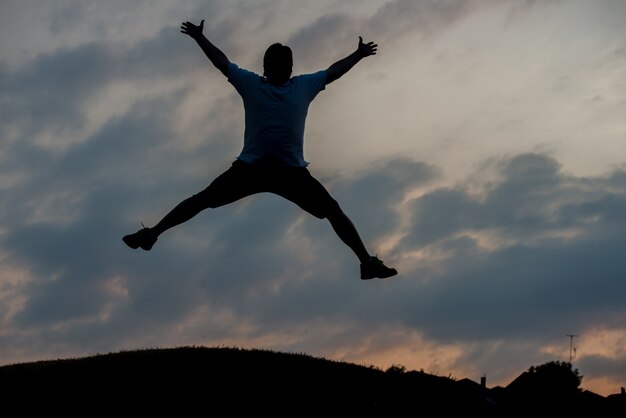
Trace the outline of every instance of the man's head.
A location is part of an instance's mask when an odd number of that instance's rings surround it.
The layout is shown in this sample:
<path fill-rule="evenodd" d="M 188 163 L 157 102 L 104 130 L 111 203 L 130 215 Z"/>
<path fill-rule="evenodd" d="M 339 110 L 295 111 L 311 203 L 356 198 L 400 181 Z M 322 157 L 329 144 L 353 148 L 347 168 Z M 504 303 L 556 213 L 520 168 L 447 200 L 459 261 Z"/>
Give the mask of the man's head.
<path fill-rule="evenodd" d="M 293 57 L 291 49 L 288 46 L 278 43 L 273 44 L 266 50 L 263 63 L 264 67 L 264 74 L 271 83 L 277 85 L 285 83 L 291 76 L 293 64 Z"/>

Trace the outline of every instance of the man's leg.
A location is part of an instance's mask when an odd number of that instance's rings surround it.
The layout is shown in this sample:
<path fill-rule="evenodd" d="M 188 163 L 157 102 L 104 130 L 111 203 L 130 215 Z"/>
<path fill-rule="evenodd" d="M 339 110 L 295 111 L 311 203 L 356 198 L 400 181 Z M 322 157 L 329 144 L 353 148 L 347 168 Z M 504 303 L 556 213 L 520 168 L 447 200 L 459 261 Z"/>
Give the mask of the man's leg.
<path fill-rule="evenodd" d="M 202 211 L 208 208 L 206 199 L 203 199 L 201 194 L 196 194 L 184 200 L 176 206 L 158 222 L 155 226 L 151 228 L 152 232 L 158 237 L 164 232 L 178 225 L 188 221 Z"/>
<path fill-rule="evenodd" d="M 370 256 L 360 236 L 353 223 L 343 211 L 340 209 L 327 217 L 331 225 L 338 236 L 356 255 L 362 264 L 370 258 Z"/>
<path fill-rule="evenodd" d="M 331 214 L 327 216 L 333 228 L 341 240 L 356 254 L 360 261 L 361 279 L 366 280 L 376 278 L 382 279 L 396 275 L 398 270 L 387 267 L 382 261 L 375 256 L 370 255 L 364 245 L 353 223 L 341 209 L 337 209 Z"/>
<path fill-rule="evenodd" d="M 282 196 L 295 203 L 309 213 L 321 219 L 327 218 L 338 236 L 355 254 L 361 263 L 361 279 L 384 278 L 396 275 L 397 271 L 384 265 L 378 258 L 369 254 L 357 230 L 352 222 L 320 182 L 310 175 L 306 168 L 292 170 L 289 174 L 285 173 L 276 177 L 275 182 L 277 186 L 271 191 Z"/>
<path fill-rule="evenodd" d="M 184 200 L 167 214 L 152 228 L 144 228 L 137 232 L 123 237 L 123 241 L 130 247 L 134 249 L 139 248 L 150 250 L 161 234 L 170 229 L 189 220 L 205 209 L 219 207 L 233 202 L 256 192 L 257 183 L 253 180 L 259 176 L 251 175 L 251 170 L 236 162 L 231 168 L 219 176 L 204 190 Z"/>
<path fill-rule="evenodd" d="M 124 236 L 122 240 L 132 249 L 140 248 L 149 251 L 156 242 L 158 238 L 162 233 L 171 228 L 187 221 L 196 215 L 201 211 L 207 208 L 206 204 L 206 200 L 202 199 L 201 194 L 197 194 L 180 203 L 158 222 L 156 226 L 149 228 L 145 227 L 135 233 Z"/>

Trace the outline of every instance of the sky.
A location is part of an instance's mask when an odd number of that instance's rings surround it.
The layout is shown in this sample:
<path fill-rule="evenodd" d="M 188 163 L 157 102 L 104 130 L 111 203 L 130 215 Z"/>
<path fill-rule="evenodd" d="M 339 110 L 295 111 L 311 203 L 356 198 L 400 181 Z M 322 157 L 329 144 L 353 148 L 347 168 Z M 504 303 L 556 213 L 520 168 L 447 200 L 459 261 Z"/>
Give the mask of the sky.
<path fill-rule="evenodd" d="M 361 0 L 260 0 L 151 1 L 1 0 L 0 11 L 0 365 L 145 348 L 196 345 L 270 349 L 387 368 L 394 365 L 460 379 L 487 377 L 487 386 L 506 385 L 531 366 L 551 361 L 570 361 L 570 333 L 573 337 L 573 364 L 583 376 L 582 387 L 607 396 L 626 385 L 626 4 L 620 0 Z M 358 260 L 339 240 L 326 220 L 319 220 L 276 196 L 264 193 L 206 212 L 162 235 L 151 252 L 129 250 L 120 237 L 155 223 L 180 201 L 202 190 L 231 164 L 243 147 L 243 109 L 240 97 L 192 39 L 180 33 L 180 23 L 205 19 L 204 34 L 238 65 L 261 73 L 263 53 L 269 44 L 282 41 L 294 50 L 294 74 L 318 71 L 355 51 L 359 37 L 379 43 L 378 55 L 367 58 L 317 96 L 308 113 L 304 152 L 311 173 L 325 185 L 355 224 L 369 250 L 400 271 L 394 279 L 360 281 Z"/>

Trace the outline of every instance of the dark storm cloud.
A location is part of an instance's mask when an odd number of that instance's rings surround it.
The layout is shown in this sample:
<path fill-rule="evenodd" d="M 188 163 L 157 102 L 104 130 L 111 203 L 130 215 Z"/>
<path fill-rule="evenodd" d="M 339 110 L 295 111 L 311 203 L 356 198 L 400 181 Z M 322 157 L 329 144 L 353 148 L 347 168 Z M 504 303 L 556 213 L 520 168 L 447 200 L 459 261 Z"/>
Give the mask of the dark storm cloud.
<path fill-rule="evenodd" d="M 29 64 L 13 70 L 0 66 L 0 101 L 3 105 L 2 119 L 5 135 L 18 128 L 25 139 L 41 133 L 68 135 L 83 127 L 86 122 L 85 106 L 87 102 L 114 82 L 131 81 L 138 83 L 148 80 L 152 83 L 190 69 L 197 62 L 191 58 L 193 49 L 175 27 L 168 27 L 160 31 L 157 36 L 130 47 L 119 44 L 108 44 L 104 42 L 94 42 L 76 47 L 39 55 Z"/>
<path fill-rule="evenodd" d="M 374 166 L 369 167 L 354 178 L 336 185 L 335 188 L 338 201 L 345 202 L 344 209 L 360 226 L 365 236 L 373 240 L 395 231 L 399 218 L 395 208 L 405 197 L 406 193 L 412 189 L 429 183 L 438 176 L 438 170 L 430 165 L 404 158 L 398 158 L 383 162 L 379 162 Z"/>
<path fill-rule="evenodd" d="M 405 239 L 406 245 L 417 246 L 428 245 L 441 239 L 448 239 L 457 234 L 472 230 L 481 231 L 493 230 L 498 232 L 515 234 L 517 239 L 523 237 L 539 239 L 549 233 L 556 233 L 563 229 L 578 227 L 574 219 L 584 215 L 582 207 L 592 205 L 598 198 L 597 193 L 604 193 L 604 198 L 614 198 L 605 185 L 597 184 L 601 189 L 587 187 L 588 179 L 570 179 L 559 173 L 560 167 L 556 161 L 546 156 L 537 154 L 524 154 L 503 162 L 500 168 L 501 181 L 487 186 L 483 196 L 477 196 L 462 188 L 448 188 L 438 189 L 426 194 L 415 201 L 413 208 L 413 226 Z M 603 212 L 608 209 L 602 206 Z"/>
<path fill-rule="evenodd" d="M 101 280 L 118 273 L 117 266 L 110 261 L 119 257 L 118 251 L 110 244 L 119 241 L 119 231 L 111 228 L 125 219 L 125 205 L 132 205 L 146 187 L 153 187 L 153 194 L 158 188 L 148 179 L 141 185 L 137 180 L 156 172 L 153 153 L 148 151 L 157 149 L 169 140 L 166 118 L 158 111 L 161 107 L 150 103 L 142 105 L 122 118 L 112 121 L 90 140 L 73 148 L 60 156 L 42 159 L 28 182 L 10 191 L 15 199 L 8 207 L 5 219 L 8 231 L 2 238 L 3 250 L 10 255 L 13 263 L 26 265 L 37 280 L 28 285 L 30 298 L 17 318 L 29 324 L 39 321 L 53 321 L 66 319 L 87 311 L 93 315 L 106 300 L 96 301 L 99 295 L 106 298 L 106 294 L 98 293 Z M 38 220 L 38 205 L 49 200 L 53 201 L 48 211 L 61 217 L 61 221 Z M 60 312 L 55 313 L 51 306 L 56 306 Z"/>
<path fill-rule="evenodd" d="M 403 245 L 440 251 L 450 254 L 444 263 L 445 273 L 429 275 L 429 281 L 423 282 L 418 293 L 416 285 L 414 302 L 407 293 L 405 306 L 414 305 L 410 310 L 413 324 L 437 339 L 450 340 L 560 334 L 568 327 L 584 329 L 599 323 L 617 326 L 626 292 L 626 287 L 621 279 L 626 273 L 621 253 L 626 244 L 626 223 L 623 216 L 626 210 L 626 194 L 623 188 L 614 188 L 614 179 L 623 176 L 621 170 L 601 178 L 576 178 L 563 174 L 555 160 L 538 154 L 524 154 L 505 161 L 501 165 L 501 179 L 486 190 L 483 196 L 472 195 L 462 188 L 435 190 L 417 199 L 413 206 L 413 226 Z M 473 237 L 483 232 L 498 234 L 501 242 L 496 248 L 485 248 Z"/>
<path fill-rule="evenodd" d="M 186 39 L 175 28 L 165 28 L 156 37 L 129 48 L 119 44 L 92 43 L 39 56 L 27 66 L 17 70 L 2 70 L 2 101 L 7 104 L 8 113 L 3 113 L 5 134 L 19 132 L 19 136 L 3 145 L 3 151 L 12 157 L 2 160 L 0 174 L 19 176 L 19 180 L 3 189 L 12 199 L 3 199 L 1 207 L 5 232 L 1 240 L 3 252 L 12 265 L 26 268 L 32 277 L 20 290 L 28 297 L 13 323 L 24 328 L 50 326 L 97 316 L 108 306 L 112 297 L 102 286 L 110 277 L 122 275 L 151 275 L 112 261 L 125 257 L 119 241 L 130 212 L 146 211 L 152 199 L 179 198 L 178 188 L 192 192 L 198 174 L 184 168 L 197 166 L 204 153 L 219 155 L 231 149 L 220 131 L 193 150 L 175 150 L 171 144 L 177 137 L 171 128 L 175 123 L 172 111 L 190 91 L 185 88 L 137 101 L 122 115 L 111 118 L 90 136 L 67 148 L 51 146 L 49 150 L 38 146 L 32 138 L 37 134 L 49 134 L 65 141 L 63 134 L 81 128 L 86 118 L 87 102 L 114 82 L 134 80 L 139 83 L 167 79 L 186 69 L 186 49 L 176 42 Z M 138 302 L 145 317 L 152 311 L 176 320 L 179 316 L 154 304 L 152 310 Z M 187 288 L 183 285 L 159 287 L 172 300 Z M 174 270 L 157 262 L 154 266 L 163 274 L 175 275 Z M 150 295 L 155 293 L 151 283 L 150 288 L 132 294 Z M 188 302 L 197 291 L 180 298 Z M 179 309 L 182 316 L 194 303 Z M 223 115 L 210 115 L 219 118 L 223 126 Z M 173 158 L 162 159 L 164 153 Z"/>
<path fill-rule="evenodd" d="M 624 376 L 626 376 L 626 355 L 622 350 L 616 358 L 595 354 L 597 355 L 585 355 L 576 361 L 575 367 L 580 369 L 583 373 L 583 385 L 584 383 L 584 377 L 592 378 L 607 377 L 623 382 Z M 617 393 L 617 387 L 615 391 Z"/>
<path fill-rule="evenodd" d="M 437 339 L 448 341 L 465 341 L 483 338 L 512 338 L 559 335 L 569 328 L 588 329 L 598 322 L 617 327 L 626 291 L 621 279 L 626 271 L 617 249 L 626 244 L 622 230 L 618 236 L 605 235 L 600 242 L 593 240 L 573 244 L 542 244 L 538 248 L 515 246 L 486 254 L 476 250 L 471 258 L 455 252 L 449 263 L 447 274 L 421 287 L 421 295 L 417 293 L 411 311 L 411 323 Z"/>
<path fill-rule="evenodd" d="M 5 128 L 18 126 L 27 138 L 42 130 L 57 130 L 67 126 L 81 126 L 84 122 L 84 115 L 81 108 L 87 97 L 102 87 L 104 81 L 110 80 L 110 51 L 103 45 L 86 45 L 70 50 L 65 50 L 39 56 L 32 65 L 11 71 L 0 68 L 0 79 L 2 83 L 0 99 L 3 104 L 2 121 Z"/>

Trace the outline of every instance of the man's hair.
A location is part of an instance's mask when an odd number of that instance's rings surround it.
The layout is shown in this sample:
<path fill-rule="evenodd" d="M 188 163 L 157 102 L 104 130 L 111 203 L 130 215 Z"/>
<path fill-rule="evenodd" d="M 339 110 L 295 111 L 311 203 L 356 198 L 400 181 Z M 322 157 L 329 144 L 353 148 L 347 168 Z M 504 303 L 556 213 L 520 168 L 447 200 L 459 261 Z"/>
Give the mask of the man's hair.
<path fill-rule="evenodd" d="M 293 64 L 293 56 L 292 51 L 288 46 L 278 43 L 274 43 L 268 47 L 265 53 L 263 61 L 264 69 L 264 75 L 274 81 L 281 82 L 287 81 L 291 76 Z"/>

